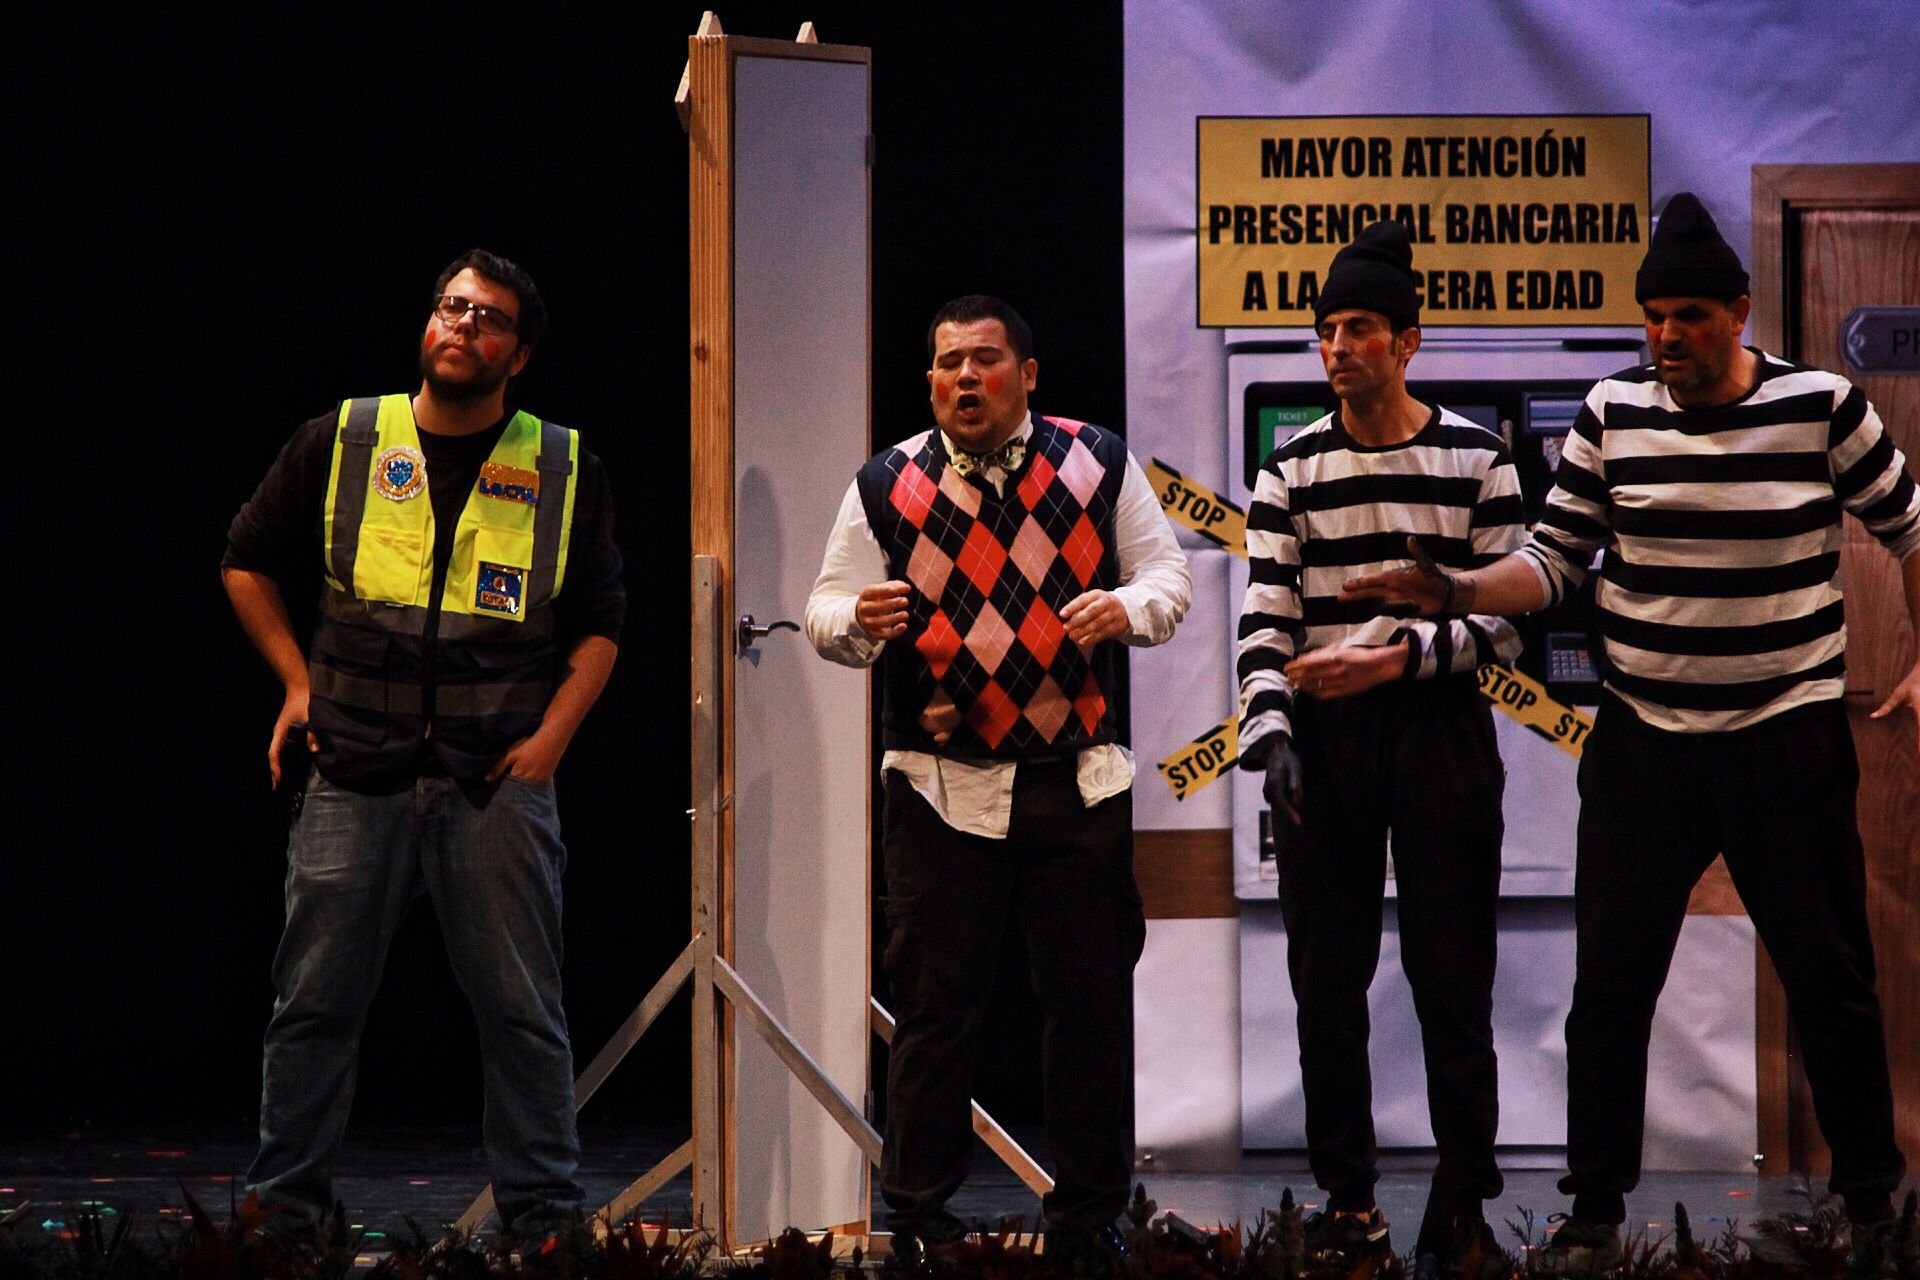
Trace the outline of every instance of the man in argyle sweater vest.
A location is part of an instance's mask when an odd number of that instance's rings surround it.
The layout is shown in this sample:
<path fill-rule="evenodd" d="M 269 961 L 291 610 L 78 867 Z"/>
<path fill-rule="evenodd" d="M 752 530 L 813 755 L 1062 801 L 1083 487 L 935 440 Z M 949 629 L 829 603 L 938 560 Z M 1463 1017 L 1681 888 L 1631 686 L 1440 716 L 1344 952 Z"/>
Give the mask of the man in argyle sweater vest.
<path fill-rule="evenodd" d="M 893 1230 L 932 1245 L 957 1238 L 963 1224 L 945 1205 L 965 1177 L 972 1148 L 970 1061 L 1008 924 L 1022 929 L 1045 1022 L 1043 1074 L 1047 1129 L 1058 1180 L 1044 1202 L 1050 1246 L 1066 1251 L 1098 1247 L 1127 1202 L 1131 1173 L 1131 976 L 1145 933 L 1132 867 L 1131 756 L 1117 742 L 1114 641 L 1151 645 L 1169 638 L 1189 599 L 1187 567 L 1149 485 L 1119 437 L 1097 426 L 1029 414 L 1026 399 L 1038 373 L 1026 324 L 1004 302 L 975 295 L 949 302 L 929 328 L 930 396 L 938 425 L 870 459 L 848 489 L 807 612 L 808 634 L 823 656 L 854 667 L 880 662 L 885 784 L 886 964 L 897 1022 L 888 1071 L 888 1118 L 881 1184 Z"/>

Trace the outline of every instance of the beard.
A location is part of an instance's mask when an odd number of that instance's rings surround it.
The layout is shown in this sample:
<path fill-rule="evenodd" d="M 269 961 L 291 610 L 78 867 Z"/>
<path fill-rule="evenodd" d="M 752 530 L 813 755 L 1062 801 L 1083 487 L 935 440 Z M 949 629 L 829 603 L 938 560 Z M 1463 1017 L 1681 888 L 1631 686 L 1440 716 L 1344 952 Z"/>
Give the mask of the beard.
<path fill-rule="evenodd" d="M 505 366 L 494 367 L 476 361 L 471 372 L 461 377 L 449 376 L 438 369 L 433 350 L 421 352 L 419 367 L 422 378 L 435 398 L 449 404 L 462 404 L 484 400 L 493 394 L 508 378 Z"/>
<path fill-rule="evenodd" d="M 1707 392 L 1718 386 L 1727 373 L 1728 366 L 1714 364 L 1697 352 L 1682 352 L 1674 354 L 1690 356 L 1689 362 L 1679 368 L 1671 369 L 1656 365 L 1656 372 L 1659 379 L 1669 390 L 1682 396 L 1697 395 Z"/>

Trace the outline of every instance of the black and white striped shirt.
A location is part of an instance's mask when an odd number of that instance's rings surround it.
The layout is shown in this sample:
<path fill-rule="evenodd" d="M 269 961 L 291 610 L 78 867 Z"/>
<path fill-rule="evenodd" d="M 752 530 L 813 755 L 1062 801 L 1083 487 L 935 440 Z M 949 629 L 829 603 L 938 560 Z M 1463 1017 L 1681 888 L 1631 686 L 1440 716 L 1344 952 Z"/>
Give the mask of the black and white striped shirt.
<path fill-rule="evenodd" d="M 1410 565 L 1405 538 L 1415 534 L 1439 565 L 1457 571 L 1487 565 L 1521 545 L 1527 533 L 1515 471 L 1498 435 L 1437 407 L 1415 437 L 1396 446 L 1362 447 L 1345 432 L 1338 411 L 1316 422 L 1273 451 L 1258 474 L 1248 516 L 1249 586 L 1239 625 L 1240 739 L 1242 754 L 1274 732 L 1290 734 L 1293 691 L 1281 669 L 1299 653 L 1348 643 L 1383 644 L 1409 641 L 1409 678 L 1469 674 L 1486 661 L 1511 662 L 1521 647 L 1516 631 L 1506 620 L 1481 614 L 1428 620 L 1406 617 L 1404 606 L 1337 599 L 1342 583 L 1353 576 Z"/>
<path fill-rule="evenodd" d="M 1569 436 L 1545 514 L 1521 554 L 1539 571 L 1553 602 L 1580 584 L 1598 547 L 1606 547 L 1596 594 L 1611 687 L 1649 725 L 1677 732 L 1726 732 L 1844 692 L 1845 628 L 1838 571 L 1842 507 L 1856 515 L 1898 560 L 1920 549 L 1920 496 L 1900 454 L 1862 392 L 1844 378 L 1757 352 L 1757 385 L 1739 402 L 1707 410 L 1682 410 L 1649 365 L 1605 378 L 1591 390 Z"/>

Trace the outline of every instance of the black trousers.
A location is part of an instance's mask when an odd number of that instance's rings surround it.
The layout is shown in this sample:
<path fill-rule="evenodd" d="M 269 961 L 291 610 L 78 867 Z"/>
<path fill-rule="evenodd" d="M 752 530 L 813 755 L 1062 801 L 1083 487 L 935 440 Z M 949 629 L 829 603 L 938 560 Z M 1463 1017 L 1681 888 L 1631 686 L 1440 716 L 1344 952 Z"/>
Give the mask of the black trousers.
<path fill-rule="evenodd" d="M 944 1206 L 968 1173 L 972 1151 L 970 1066 L 992 987 L 997 956 L 1009 926 L 1023 931 L 1043 1020 L 1043 1089 L 1046 1132 L 1057 1182 L 1042 1204 L 1048 1224 L 1095 1226 L 1111 1222 L 1128 1203 L 1132 1163 L 1132 973 L 1145 939 L 1144 917 L 1132 865 L 1132 806 L 1129 792 L 1085 808 L 1078 791 L 1075 761 L 1067 759 L 1017 768 L 1008 837 L 993 839 L 962 833 L 947 825 L 901 774 L 887 772 L 884 841 L 887 937 L 885 956 L 897 1024 L 888 1069 L 888 1116 L 880 1181 L 892 1229 L 946 1237 L 961 1226 Z"/>
<path fill-rule="evenodd" d="M 1640 1174 L 1650 1027 L 1693 887 L 1716 853 L 1723 854 L 1740 897 L 1781 978 L 1799 1036 L 1818 1121 L 1832 1151 L 1831 1188 L 1858 1218 L 1882 1211 L 1906 1168 L 1894 1137 L 1892 1098 L 1865 906 L 1863 854 L 1855 811 L 1858 771 L 1851 734 L 1838 700 L 1783 714 L 1741 731 L 1709 734 L 1670 733 L 1648 726 L 1618 699 L 1606 694 L 1581 762 L 1576 894 L 1577 943 L 1576 982 L 1567 1028 L 1569 1174 L 1560 1183 L 1578 1217 L 1618 1223 Z"/>
<path fill-rule="evenodd" d="M 1297 700 L 1293 720 L 1303 768 L 1303 827 L 1275 816 L 1280 903 L 1287 932 L 1289 972 L 1296 997 L 1310 1165 L 1335 1210 L 1370 1209 L 1378 1173 L 1368 1049 L 1370 1026 L 1367 993 L 1379 961 L 1387 840 L 1391 830 L 1403 964 L 1421 1028 L 1430 1118 L 1439 1154 L 1426 1216 L 1436 1229 L 1450 1216 L 1475 1215 L 1504 1185 L 1493 1153 L 1498 1121 L 1497 1066 L 1491 1021 L 1501 840 L 1503 776 L 1489 706 L 1468 680 L 1390 685 L 1340 701 Z"/>

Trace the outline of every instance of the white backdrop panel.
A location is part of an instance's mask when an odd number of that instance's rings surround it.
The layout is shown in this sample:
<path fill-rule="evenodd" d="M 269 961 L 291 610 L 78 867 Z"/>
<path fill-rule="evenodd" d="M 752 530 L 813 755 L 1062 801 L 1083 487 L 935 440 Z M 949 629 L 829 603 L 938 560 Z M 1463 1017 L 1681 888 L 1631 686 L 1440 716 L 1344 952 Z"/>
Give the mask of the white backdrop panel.
<path fill-rule="evenodd" d="M 1649 1053 L 1649 1097 L 1643 1164 L 1651 1169 L 1750 1171 L 1757 1144 L 1754 931 L 1749 917 L 1692 915 L 1685 921 L 1655 1019 Z"/>
<path fill-rule="evenodd" d="M 1232 1167 L 1240 1155 L 1239 1096 L 1240 1090 L 1239 929 L 1235 918 L 1149 920 L 1144 953 L 1135 970 L 1135 1044 L 1136 1142 L 1142 1165 L 1161 1172 Z"/>
<path fill-rule="evenodd" d="M 1649 1169 L 1749 1171 L 1757 1134 L 1754 1107 L 1753 930 L 1746 916 L 1688 916 L 1655 1018 L 1650 1055 L 1644 1162 Z M 1502 1146 L 1559 1146 L 1565 1142 L 1564 1020 L 1571 999 L 1574 965 L 1570 902 L 1547 899 L 1501 903 L 1500 951 L 1495 990 L 1495 1041 L 1499 1058 Z M 1250 995 L 1243 1024 L 1241 1077 L 1244 1145 L 1250 1149 L 1302 1149 L 1305 1141 L 1294 1002 L 1287 982 L 1284 931 L 1277 906 L 1248 905 L 1242 911 L 1241 984 Z M 1418 1026 L 1400 963 L 1398 936 L 1389 910 L 1379 969 L 1369 994 L 1378 1141 L 1382 1147 L 1430 1147 Z"/>
<path fill-rule="evenodd" d="M 1231 659 L 1215 638 L 1233 625 L 1230 609 L 1237 613 L 1237 599 L 1230 599 L 1229 570 L 1236 556 L 1212 546 L 1184 546 L 1193 582 L 1190 610 L 1172 639 L 1159 647 L 1129 650 L 1131 687 L 1135 689 L 1152 688 L 1170 691 L 1170 696 L 1136 700 L 1132 709 L 1132 738 L 1138 761 L 1134 796 L 1136 829 L 1148 830 L 1226 829 L 1231 825 L 1229 780 L 1222 779 L 1184 800 L 1177 800 L 1155 765 L 1207 729 L 1237 712 Z"/>
<path fill-rule="evenodd" d="M 1758 163 L 1910 161 L 1920 156 L 1920 60 L 1913 57 L 1914 10 L 1910 0 L 1845 0 L 1817 7 L 1788 0 L 1650 0 L 1612 7 L 1581 0 L 1469 0 L 1447 5 L 1388 0 L 1332 11 L 1306 0 L 1125 0 L 1124 137 L 1125 290 L 1128 350 L 1151 355 L 1152 376 L 1128 381 L 1129 444 L 1221 490 L 1230 482 L 1225 334 L 1195 327 L 1195 117 L 1200 115 L 1494 114 L 1648 113 L 1651 121 L 1651 194 L 1656 206 L 1677 189 L 1698 191 L 1743 259 L 1749 258 L 1751 166 Z M 1720 1168 L 1752 1120 L 1751 931 L 1744 918 L 1689 920 L 1656 1032 L 1647 1158 Z M 1563 1106 L 1551 1079 L 1559 1025 L 1526 1001 L 1570 998 L 1571 935 L 1546 932 L 1535 964 L 1503 936 L 1501 1000 L 1531 1008 L 1507 1073 L 1520 1066 L 1535 1107 L 1557 1127 Z M 1242 988 L 1244 1129 L 1248 1146 L 1296 1145 L 1282 1134 L 1278 1099 L 1298 1086 L 1291 1004 Z M 1137 662 L 1133 682 L 1136 725 L 1193 705 L 1187 738 L 1209 724 L 1187 668 Z M 1285 989 L 1276 910 L 1271 930 L 1248 926 L 1241 953 L 1242 980 Z M 1214 624 L 1204 620 L 1196 573 L 1196 615 L 1182 628 L 1183 643 L 1230 652 L 1237 591 Z M 1259 893 L 1250 849 L 1236 849 L 1236 889 Z M 1516 862 L 1564 865 L 1564 847 L 1515 850 Z M 1682 1017 L 1669 1011 L 1690 998 L 1704 1003 Z M 1249 776 L 1211 789 L 1250 788 Z M 1410 1022 L 1394 1043 L 1412 1044 Z"/>
<path fill-rule="evenodd" d="M 1494 998 L 1496 1050 L 1499 1056 L 1501 1117 L 1498 1140 L 1502 1146 L 1556 1146 L 1564 1143 L 1564 1020 L 1572 989 L 1571 903 L 1556 900 L 1504 901 L 1500 909 L 1500 951 Z M 1248 1149 L 1303 1149 L 1305 1141 L 1295 1004 L 1287 977 L 1285 932 L 1277 905 L 1242 904 L 1241 979 L 1244 998 L 1242 1060 L 1243 1142 Z M 1377 1138 L 1382 1148 L 1427 1147 L 1433 1143 L 1426 1112 L 1425 1079 L 1418 1025 L 1401 965 L 1397 923 L 1390 907 L 1383 932 L 1380 964 L 1370 990 L 1371 1054 Z"/>

